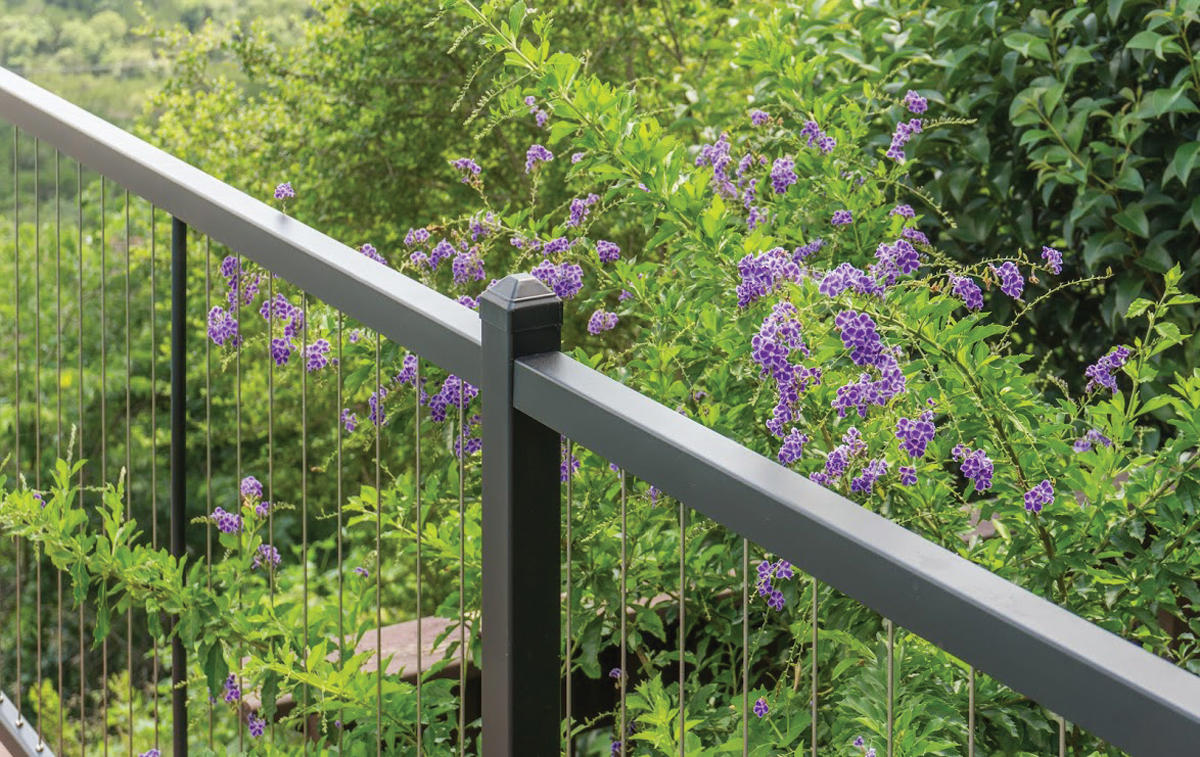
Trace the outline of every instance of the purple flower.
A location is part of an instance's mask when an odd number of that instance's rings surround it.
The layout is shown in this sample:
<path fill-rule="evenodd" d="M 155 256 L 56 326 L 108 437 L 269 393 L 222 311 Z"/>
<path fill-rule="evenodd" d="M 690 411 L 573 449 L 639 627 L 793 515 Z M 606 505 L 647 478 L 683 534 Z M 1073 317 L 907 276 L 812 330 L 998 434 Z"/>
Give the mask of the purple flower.
<path fill-rule="evenodd" d="M 775 194 L 782 194 L 786 192 L 789 187 L 797 182 L 798 178 L 794 170 L 794 161 L 790 158 L 786 157 L 782 157 L 775 160 L 771 170 L 770 177 Z"/>
<path fill-rule="evenodd" d="M 850 351 L 851 360 L 857 365 L 875 365 L 883 348 L 882 342 L 877 332 L 875 323 L 868 314 L 850 310 L 839 312 L 835 317 L 835 325 L 841 332 L 841 338 L 846 349 Z"/>
<path fill-rule="evenodd" d="M 851 492 L 867 493 L 871 492 L 876 481 L 885 474 L 888 469 L 888 463 L 881 458 L 869 461 L 860 474 L 851 481 Z"/>
<path fill-rule="evenodd" d="M 851 224 L 853 220 L 851 212 L 847 210 L 840 210 L 834 212 L 830 222 L 834 225 L 844 225 Z"/>
<path fill-rule="evenodd" d="M 536 122 L 539 128 L 544 128 L 548 119 L 548 113 L 541 109 L 537 109 L 535 114 Z"/>
<path fill-rule="evenodd" d="M 1047 267 L 1053 274 L 1057 275 L 1061 274 L 1062 266 L 1062 253 L 1055 249 L 1047 246 L 1043 246 L 1041 256 L 1046 262 Z"/>
<path fill-rule="evenodd" d="M 565 225 L 569 227 L 577 227 L 587 218 L 590 212 L 590 206 L 600 199 L 594 194 L 590 194 L 587 199 L 579 198 L 575 198 L 571 201 L 570 208 L 570 215 Z"/>
<path fill-rule="evenodd" d="M 991 488 L 994 469 L 993 463 L 982 449 L 970 451 L 960 445 L 956 449 L 955 456 L 957 460 L 961 452 L 962 458 L 960 469 L 965 476 L 973 482 L 976 491 L 984 491 Z"/>
<path fill-rule="evenodd" d="M 809 120 L 805 124 L 798 136 L 807 137 L 807 146 L 811 147 L 815 141 L 819 150 L 825 154 L 830 153 L 836 146 L 836 142 L 833 138 L 828 136 L 821 130 L 817 122 Z"/>
<path fill-rule="evenodd" d="M 253 712 L 248 714 L 247 719 L 249 734 L 254 738 L 258 738 L 262 737 L 265 731 L 266 725 L 265 719 L 257 717 Z"/>
<path fill-rule="evenodd" d="M 1006 294 L 1016 300 L 1020 300 L 1024 285 L 1024 280 L 1019 271 L 1015 263 L 1011 261 L 1007 261 L 998 268 L 993 265 L 988 266 L 999 276 L 1001 284 L 1001 290 Z"/>
<path fill-rule="evenodd" d="M 305 348 L 306 358 L 306 367 L 309 372 L 317 371 L 329 364 L 329 360 L 327 355 L 330 351 L 331 347 L 330 343 L 324 339 L 319 339 Z"/>
<path fill-rule="evenodd" d="M 548 149 L 539 144 L 534 144 L 527 150 L 527 158 L 525 166 L 525 171 L 527 174 L 531 172 L 537 163 L 551 161 L 554 156 Z"/>
<path fill-rule="evenodd" d="M 785 605 L 785 598 L 782 592 L 778 590 L 771 590 L 770 594 L 767 600 L 768 607 L 777 611 L 779 611 L 783 609 Z"/>
<path fill-rule="evenodd" d="M 935 433 L 934 423 L 924 420 L 911 420 L 901 416 L 896 425 L 895 437 L 901 440 L 900 447 L 914 459 L 919 459 L 925 455 L 927 445 L 932 439 Z"/>
<path fill-rule="evenodd" d="M 695 162 L 696 167 L 707 165 L 712 165 L 715 191 L 728 199 L 735 199 L 737 195 L 736 189 L 726 173 L 732 158 L 730 154 L 730 145 L 727 134 L 722 133 L 716 142 L 711 145 L 702 146 L 700 153 Z M 644 185 L 638 184 L 644 189 Z"/>
<path fill-rule="evenodd" d="M 276 338 L 271 340 L 270 347 L 270 354 L 277 366 L 282 366 L 288 363 L 292 350 L 291 342 L 282 338 Z"/>
<path fill-rule="evenodd" d="M 889 213 L 889 216 L 894 215 L 899 215 L 905 218 L 915 218 L 915 214 L 912 207 L 907 204 L 896 205 Z"/>
<path fill-rule="evenodd" d="M 263 485 L 253 476 L 247 476 L 242 481 L 240 485 L 240 492 L 245 497 L 250 497 L 261 498 L 263 495 Z"/>
<path fill-rule="evenodd" d="M 571 241 L 565 237 L 559 237 L 547 242 L 542 249 L 542 254 L 547 257 L 558 254 L 565 253 L 571 248 Z"/>
<path fill-rule="evenodd" d="M 898 162 L 904 162 L 906 156 L 903 149 L 914 133 L 920 133 L 922 129 L 922 121 L 918 119 L 912 119 L 908 122 L 899 122 L 893 135 L 891 144 L 885 155 Z"/>
<path fill-rule="evenodd" d="M 459 250 L 455 255 L 452 262 L 453 283 L 457 286 L 464 286 L 472 279 L 479 281 L 485 280 L 485 273 L 482 261 L 479 256 L 477 247 L 473 247 L 466 250 Z"/>
<path fill-rule="evenodd" d="M 430 234 L 428 230 L 423 228 L 419 229 L 414 229 L 410 228 L 407 233 L 404 240 L 405 246 L 411 246 L 415 244 L 421 244 L 425 242 L 430 238 Z"/>
<path fill-rule="evenodd" d="M 277 566 L 281 563 L 281 555 L 275 547 L 267 544 L 261 544 L 258 549 L 251 566 L 252 569 L 256 569 L 263 564 L 267 564 Z"/>
<path fill-rule="evenodd" d="M 238 322 L 232 313 L 228 313 L 219 306 L 214 306 L 208 315 L 208 335 L 217 346 L 223 346 L 228 341 L 231 346 L 237 347 L 240 343 Z"/>
<path fill-rule="evenodd" d="M 1073 445 L 1075 452 L 1080 453 L 1085 452 L 1091 449 L 1094 443 L 1099 443 L 1107 447 L 1112 445 L 1111 440 L 1096 429 L 1090 429 L 1085 436 L 1077 440 Z"/>
<path fill-rule="evenodd" d="M 794 575 L 793 567 L 790 562 L 780 559 L 774 567 L 775 575 L 782 579 L 791 579 Z"/>
<path fill-rule="evenodd" d="M 738 262 L 738 271 L 741 277 L 741 283 L 735 288 L 739 307 L 745 308 L 761 298 L 777 290 L 787 281 L 800 282 L 803 272 L 783 247 L 777 247 L 758 255 L 748 254 Z"/>
<path fill-rule="evenodd" d="M 587 328 L 589 333 L 593 335 L 597 335 L 603 332 L 615 328 L 618 322 L 618 316 L 614 313 L 608 312 L 601 309 L 594 312 L 589 320 Z"/>
<path fill-rule="evenodd" d="M 381 406 L 384 399 L 386 399 L 388 392 L 385 387 L 378 387 L 376 391 L 371 394 L 368 399 L 369 410 L 368 419 L 371 423 L 379 426 L 386 425 L 387 420 L 386 415 L 386 410 Z"/>
<path fill-rule="evenodd" d="M 228 279 L 240 275 L 241 271 L 240 260 L 235 256 L 231 255 L 225 257 L 222 262 L 219 269 L 220 275 Z"/>
<path fill-rule="evenodd" d="M 266 501 L 261 501 L 255 507 L 255 515 L 261 519 L 266 518 L 270 512 L 271 508 L 271 503 Z"/>
<path fill-rule="evenodd" d="M 230 672 L 224 684 L 224 691 L 225 689 L 224 700 L 227 703 L 233 703 L 241 699 L 241 693 L 236 674 Z"/>
<path fill-rule="evenodd" d="M 1085 370 L 1085 376 L 1090 379 L 1084 391 L 1092 391 L 1097 385 L 1105 387 L 1113 393 L 1117 392 L 1116 378 L 1112 375 L 1112 371 L 1119 369 L 1125 364 L 1131 354 L 1130 348 L 1123 346 L 1118 346 Z"/>
<path fill-rule="evenodd" d="M 912 90 L 908 90 L 902 102 L 907 107 L 910 112 L 919 115 L 923 113 L 927 110 L 927 99 L 921 96 L 916 92 Z"/>
<path fill-rule="evenodd" d="M 972 279 L 964 276 L 952 276 L 952 293 L 963 301 L 965 305 L 968 309 L 977 311 L 983 308 L 983 301 L 981 289 Z"/>
<path fill-rule="evenodd" d="M 161 757 L 161 753 L 159 749 L 153 748 L 148 751 L 140 754 L 139 757 Z"/>
<path fill-rule="evenodd" d="M 621 753 L 622 747 L 622 742 L 618 740 L 611 743 L 610 754 L 613 757 L 615 757 Z"/>
<path fill-rule="evenodd" d="M 283 200 L 295 197 L 295 193 L 289 181 L 278 185 L 275 190 L 274 195 L 275 199 L 279 200 Z"/>
<path fill-rule="evenodd" d="M 369 578 L 369 570 L 361 566 L 359 566 L 354 569 L 354 573 L 364 578 Z"/>
<path fill-rule="evenodd" d="M 752 231 L 759 225 L 769 223 L 769 218 L 767 214 L 762 211 L 757 207 L 750 207 L 747 221 L 748 229 Z"/>
<path fill-rule="evenodd" d="M 754 712 L 760 719 L 769 713 L 769 707 L 765 698 L 760 697 L 754 704 L 753 709 Z"/>
<path fill-rule="evenodd" d="M 524 97 L 524 102 L 526 106 L 534 107 L 536 101 L 535 97 L 531 95 Z"/>
<path fill-rule="evenodd" d="M 451 243 L 445 240 L 440 240 L 434 247 L 429 256 L 429 264 L 435 271 L 439 264 L 442 260 L 449 259 L 457 255 L 458 251 Z"/>
<path fill-rule="evenodd" d="M 596 249 L 600 263 L 611 263 L 617 261 L 620 255 L 620 248 L 615 243 L 604 240 L 599 240 L 596 245 Z"/>
<path fill-rule="evenodd" d="M 212 511 L 212 517 L 219 530 L 224 533 L 236 533 L 241 531 L 242 524 L 242 520 L 240 516 L 233 513 L 229 513 L 218 507 Z"/>
<path fill-rule="evenodd" d="M 584 152 L 577 152 L 572 154 L 570 159 L 572 164 L 576 164 L 582 160 L 586 153 Z"/>
<path fill-rule="evenodd" d="M 824 245 L 824 241 L 818 238 L 807 244 L 796 247 L 793 251 L 793 261 L 799 264 L 806 260 L 806 259 L 820 250 Z"/>
<path fill-rule="evenodd" d="M 901 478 L 901 484 L 905 486 L 914 486 L 917 482 L 917 476 L 915 467 L 907 466 L 902 466 L 898 468 Z"/>
<path fill-rule="evenodd" d="M 1024 506 L 1026 511 L 1040 513 L 1045 505 L 1052 504 L 1054 497 L 1053 487 L 1048 480 L 1044 480 L 1024 494 Z"/>
<path fill-rule="evenodd" d="M 622 289 L 618 296 L 618 300 L 622 302 L 632 298 L 633 294 L 627 290 Z"/>
<path fill-rule="evenodd" d="M 622 675 L 621 668 L 615 667 L 610 670 L 608 676 L 614 679 L 620 679 Z"/>
<path fill-rule="evenodd" d="M 568 450 L 564 440 L 561 444 L 560 449 L 560 482 L 565 483 L 568 479 L 569 475 L 578 471 L 581 466 L 581 462 L 573 453 L 568 456 Z"/>
<path fill-rule="evenodd" d="M 343 409 L 341 413 L 341 421 L 348 433 L 353 433 L 357 423 L 356 414 L 351 413 L 349 409 Z"/>
<path fill-rule="evenodd" d="M 404 358 L 401 371 L 394 377 L 394 382 L 402 385 L 415 383 L 418 363 L 418 357 L 414 354 L 409 354 Z"/>
<path fill-rule="evenodd" d="M 459 170 L 463 175 L 461 182 L 468 183 L 471 176 L 480 174 L 481 170 L 480 166 L 471 159 L 464 157 L 451 162 L 453 167 Z"/>
<path fill-rule="evenodd" d="M 804 447 L 809 442 L 809 437 L 794 427 L 785 439 L 778 454 L 778 458 L 781 464 L 787 465 L 800 459 L 802 455 Z"/>
<path fill-rule="evenodd" d="M 865 739 L 861 736 L 857 736 L 853 742 L 853 746 L 861 748 L 865 746 Z"/>
<path fill-rule="evenodd" d="M 827 297 L 836 297 L 848 289 L 864 294 L 871 294 L 882 295 L 884 290 L 871 276 L 847 262 L 843 262 L 836 269 L 827 272 L 821 277 L 818 287 L 818 292 Z"/>
<path fill-rule="evenodd" d="M 553 290 L 558 297 L 568 300 L 581 290 L 583 272 L 581 267 L 572 263 L 564 262 L 557 265 L 548 260 L 543 260 L 531 271 L 532 275 L 540 280 Z"/>
<path fill-rule="evenodd" d="M 770 118 L 769 114 L 759 109 L 754 109 L 750 114 L 752 126 L 760 126 L 767 122 Z"/>
<path fill-rule="evenodd" d="M 929 245 L 929 241 L 926 235 L 922 232 L 916 229 L 910 228 L 904 228 L 901 233 L 902 237 L 918 244 Z"/>

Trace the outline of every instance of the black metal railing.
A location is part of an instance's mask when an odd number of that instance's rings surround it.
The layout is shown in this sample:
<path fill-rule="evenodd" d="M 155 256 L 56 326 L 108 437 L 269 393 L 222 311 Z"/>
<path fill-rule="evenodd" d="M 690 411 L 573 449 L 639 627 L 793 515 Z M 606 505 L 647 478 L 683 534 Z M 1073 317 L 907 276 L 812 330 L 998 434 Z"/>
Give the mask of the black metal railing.
<path fill-rule="evenodd" d="M 213 377 L 207 338 L 202 392 L 185 382 L 198 350 L 188 297 L 189 237 L 204 241 L 205 315 L 211 309 L 211 243 L 277 274 L 302 303 L 301 355 L 306 353 L 309 297 L 337 310 L 337 405 L 342 408 L 342 319 L 349 319 L 418 355 L 418 396 L 421 365 L 436 366 L 481 389 L 485 449 L 481 470 L 469 471 L 465 454 L 457 456 L 457 514 L 443 514 L 458 526 L 458 753 L 475 748 L 468 718 L 468 633 L 482 632 L 481 709 L 488 756 L 570 753 L 573 711 L 572 476 L 566 475 L 566 666 L 563 659 L 562 437 L 569 466 L 577 444 L 620 468 L 620 664 L 626 670 L 627 475 L 641 478 L 677 501 L 680 550 L 677 603 L 680 754 L 684 753 L 688 578 L 683 559 L 690 520 L 708 518 L 740 536 L 742 729 L 750 718 L 748 616 L 752 544 L 785 559 L 811 576 L 811 754 L 818 754 L 817 649 L 821 586 L 832 587 L 884 616 L 886 620 L 886 754 L 893 755 L 894 698 L 893 659 L 898 629 L 921 636 L 968 663 L 971 692 L 967 753 L 974 755 L 976 670 L 993 677 L 1059 715 L 1061 754 L 1067 720 L 1132 754 L 1166 754 L 1200 740 L 1200 679 L 1030 593 L 581 364 L 559 351 L 563 304 L 532 276 L 510 276 L 483 294 L 478 314 L 0 68 L 0 118 L 60 156 L 75 161 L 78 253 L 78 425 L 96 420 L 101 440 L 109 433 L 108 397 L 107 228 L 101 228 L 99 244 L 84 242 L 84 168 L 124 188 L 124 393 L 123 454 L 131 491 L 149 497 L 151 513 L 158 513 L 157 467 L 151 464 L 148 484 L 137 467 L 140 454 L 157 461 L 160 440 L 153 413 L 149 444 L 138 444 L 131 387 L 149 375 L 148 407 L 169 396 L 169 543 L 173 554 L 212 555 L 211 526 L 202 543 L 188 519 L 213 513 L 213 481 L 234 487 L 243 478 L 242 349 L 232 359 L 236 378 Z M 14 471 L 39 479 L 45 455 L 66 450 L 60 375 L 53 442 L 43 450 L 42 357 L 62 372 L 63 307 L 56 308 L 55 357 L 42 356 L 41 281 L 35 283 L 33 392 L 22 348 L 22 277 L 27 277 L 20 203 L 14 200 L 15 359 L 2 378 L 12 382 Z M 42 581 L 36 576 L 36 694 L 21 686 L 32 677 L 20 639 L 16 643 L 16 672 L 0 670 L 0 743 L 17 754 L 64 745 L 61 705 L 58 722 L 29 721 L 19 710 L 41 696 L 44 669 L 56 670 L 63 695 L 64 644 L 61 582 L 57 596 L 57 666 L 44 659 Z M 155 325 L 156 282 L 149 293 L 150 363 L 134 371 L 130 250 L 129 193 L 149 203 L 149 273 L 155 283 L 156 214 L 170 215 L 170 333 L 160 340 Z M 304 622 L 308 627 L 309 390 L 305 370 L 287 396 L 302 419 L 298 470 Z M 87 345 L 85 247 L 99 255 L 100 387 L 90 387 L 99 416 L 86 409 L 83 364 Z M 464 545 L 471 475 L 482 480 L 482 607 L 466 608 Z M 175 756 L 207 738 L 200 728 L 189 732 L 188 666 L 178 639 L 172 649 L 172 745 Z M 231 388 L 237 433 L 234 460 L 204 439 L 204 455 L 185 446 L 199 427 L 211 432 L 215 398 L 226 413 Z M 415 470 L 417 576 L 422 576 L 422 404 L 414 406 L 412 444 L 402 452 Z M 14 629 L 29 626 L 29 608 L 21 621 L 23 588 L 44 562 L 15 543 L 13 573 Z M 336 443 L 336 492 L 338 603 L 342 602 L 343 438 L 339 422 Z M 378 421 L 372 445 L 355 470 L 379 492 L 383 456 Z M 432 598 L 417 581 L 418 713 L 423 669 L 422 609 Z M 270 479 L 264 497 L 275 500 L 276 445 L 269 419 L 263 446 Z M 119 650 L 101 649 L 105 754 L 108 750 L 108 662 Z M 376 569 L 374 650 L 383 657 L 384 611 Z M 125 618 L 130 721 L 133 717 L 133 615 Z M 13 131 L 13 195 L 23 187 L 21 143 Z M 41 217 L 34 217 L 33 266 L 40 280 L 43 252 Z M 170 389 L 158 387 L 157 349 L 169 350 Z M 380 565 L 385 561 L 381 505 L 375 508 L 374 544 Z M 459 384 L 456 440 L 465 440 L 467 401 Z M 268 359 L 268 419 L 282 390 Z M 375 342 L 373 385 L 381 404 L 380 341 Z M 619 724 L 624 734 L 626 679 L 619 677 Z M 84 666 L 85 616 L 79 609 L 79 667 Z M 86 715 L 86 675 L 79 675 L 78 714 Z M 105 183 L 96 198 L 104 225 L 110 193 Z M 44 205 L 35 167 L 33 214 Z M 267 346 L 275 334 L 270 318 L 259 338 Z M 241 313 L 241 278 L 232 305 Z M 50 248 L 60 257 L 65 245 L 58 238 Z M 373 668 L 382 693 L 383 664 Z"/>

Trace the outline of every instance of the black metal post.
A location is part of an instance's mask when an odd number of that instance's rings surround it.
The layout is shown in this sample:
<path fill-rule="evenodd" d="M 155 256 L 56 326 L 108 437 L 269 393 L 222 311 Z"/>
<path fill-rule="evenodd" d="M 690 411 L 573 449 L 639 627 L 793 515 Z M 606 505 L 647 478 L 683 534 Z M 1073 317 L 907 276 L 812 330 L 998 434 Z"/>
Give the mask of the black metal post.
<path fill-rule="evenodd" d="M 558 754 L 560 732 L 560 499 L 560 438 L 557 432 L 513 408 L 513 365 L 516 358 L 560 349 L 563 303 L 542 282 L 525 273 L 504 278 L 481 296 L 482 343 L 483 461 L 482 508 L 483 553 L 482 710 L 487 757 L 517 757 Z"/>
<path fill-rule="evenodd" d="M 186 325 L 186 274 L 187 226 L 182 220 L 172 217 L 171 309 L 171 447 L 170 552 L 178 559 L 186 554 L 185 530 L 186 524 L 185 433 L 185 395 Z M 187 733 L 187 693 L 186 688 L 187 668 L 186 655 L 181 638 L 177 635 L 172 641 L 172 678 L 173 684 L 172 711 L 173 757 L 186 757 L 188 748 Z M 173 626 L 177 618 L 171 620 Z"/>

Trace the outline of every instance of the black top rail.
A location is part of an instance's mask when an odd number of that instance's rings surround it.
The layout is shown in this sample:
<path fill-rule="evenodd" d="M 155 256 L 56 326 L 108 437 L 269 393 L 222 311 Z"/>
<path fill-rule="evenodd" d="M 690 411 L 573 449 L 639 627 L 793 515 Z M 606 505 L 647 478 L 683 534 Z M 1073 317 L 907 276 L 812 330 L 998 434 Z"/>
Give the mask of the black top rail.
<path fill-rule="evenodd" d="M 480 325 L 476 314 L 438 292 L 356 253 L 353 249 L 300 222 L 88 112 L 0 67 L 0 117 L 93 169 L 208 236 L 282 276 L 286 280 L 471 383 L 479 382 Z"/>
<path fill-rule="evenodd" d="M 1200 743 L 1200 679 L 1181 669 L 930 542 L 558 352 L 529 356 L 509 355 L 511 398 L 497 397 L 521 415 L 565 435 L 809 573 L 1123 749 L 1138 754 L 1176 753 L 1182 745 Z M 0 67 L 0 116 L 117 182 L 204 233 L 266 267 L 394 341 L 478 385 L 485 375 L 479 315 L 408 277 L 366 259 L 340 243 Z"/>

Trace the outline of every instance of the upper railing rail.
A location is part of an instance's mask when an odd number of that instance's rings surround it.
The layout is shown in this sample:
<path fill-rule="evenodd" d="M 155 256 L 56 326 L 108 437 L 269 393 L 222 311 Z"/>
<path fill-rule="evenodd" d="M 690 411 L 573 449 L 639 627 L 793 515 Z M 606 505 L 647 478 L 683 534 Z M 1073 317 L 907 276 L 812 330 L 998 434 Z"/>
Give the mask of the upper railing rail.
<path fill-rule="evenodd" d="M 873 513 L 554 350 L 512 362 L 510 407 L 601 455 L 709 517 L 977 667 L 1048 708 L 1123 749 L 1138 754 L 1166 754 L 1200 741 L 1200 679 Z M 477 385 L 484 376 L 481 326 L 477 314 L 412 279 L 357 255 L 349 248 L 0 67 L 0 117 L 108 177 L 191 226 L 257 262 L 394 341 Z"/>

